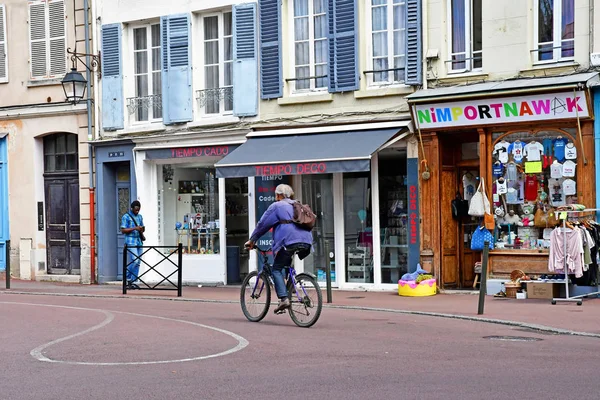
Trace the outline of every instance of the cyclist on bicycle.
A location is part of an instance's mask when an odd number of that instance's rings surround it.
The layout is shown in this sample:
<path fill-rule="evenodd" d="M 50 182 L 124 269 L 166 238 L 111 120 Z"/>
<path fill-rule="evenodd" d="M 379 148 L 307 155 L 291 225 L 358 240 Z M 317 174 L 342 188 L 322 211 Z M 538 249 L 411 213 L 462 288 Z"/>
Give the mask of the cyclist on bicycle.
<path fill-rule="evenodd" d="M 275 256 L 272 268 L 273 279 L 279 302 L 274 312 L 278 312 L 290 307 L 290 303 L 286 289 L 284 278 L 284 268 L 290 267 L 294 253 L 298 253 L 299 258 L 303 259 L 309 255 L 312 247 L 312 233 L 291 222 L 294 214 L 292 203 L 294 194 L 293 190 L 289 185 L 281 184 L 275 188 L 276 203 L 271 204 L 260 219 L 254 231 L 244 246 L 249 249 L 253 248 L 256 241 L 273 227 L 273 242 L 272 249 Z"/>

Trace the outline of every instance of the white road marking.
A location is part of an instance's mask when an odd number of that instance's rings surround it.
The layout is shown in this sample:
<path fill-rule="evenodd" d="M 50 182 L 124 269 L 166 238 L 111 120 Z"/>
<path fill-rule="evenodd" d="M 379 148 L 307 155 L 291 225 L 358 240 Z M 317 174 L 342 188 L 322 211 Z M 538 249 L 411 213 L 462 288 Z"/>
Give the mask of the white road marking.
<path fill-rule="evenodd" d="M 239 351 L 248 346 L 249 342 L 244 338 L 232 332 L 219 328 L 189 321 L 157 316 L 144 314 L 116 311 L 56 305 L 13 302 L 0 302 L 0 304 L 12 304 L 30 306 L 61 308 L 67 309 L 100 312 L 106 316 L 106 319 L 99 324 L 78 333 L 61 338 L 55 340 L 37 347 L 29 353 L 39 361 L 75 365 L 102 366 L 143 365 L 177 363 L 203 360 L 228 355 Z M 83 362 L 52 359 L 47 357 L 42 354 L 43 350 L 54 345 L 94 331 L 107 325 L 114 320 L 114 314 L 111 313 L 116 313 L 182 323 L 212 330 L 229 336 L 237 340 L 238 344 L 234 347 L 230 349 L 219 353 L 208 355 L 181 359 L 169 360 L 130 362 Z"/>

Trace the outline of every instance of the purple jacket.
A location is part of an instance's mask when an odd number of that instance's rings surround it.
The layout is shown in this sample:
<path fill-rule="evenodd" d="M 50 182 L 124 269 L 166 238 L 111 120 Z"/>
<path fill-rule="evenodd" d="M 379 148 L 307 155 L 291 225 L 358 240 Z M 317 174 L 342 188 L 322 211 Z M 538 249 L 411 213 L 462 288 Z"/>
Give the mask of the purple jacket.
<path fill-rule="evenodd" d="M 312 244 L 313 240 L 312 233 L 297 226 L 293 223 L 279 224 L 280 221 L 291 220 L 293 217 L 293 200 L 286 199 L 275 202 L 269 206 L 262 216 L 250 238 L 251 241 L 255 242 L 273 227 L 273 240 L 272 249 L 275 256 L 282 247 L 297 243 L 303 243 Z"/>

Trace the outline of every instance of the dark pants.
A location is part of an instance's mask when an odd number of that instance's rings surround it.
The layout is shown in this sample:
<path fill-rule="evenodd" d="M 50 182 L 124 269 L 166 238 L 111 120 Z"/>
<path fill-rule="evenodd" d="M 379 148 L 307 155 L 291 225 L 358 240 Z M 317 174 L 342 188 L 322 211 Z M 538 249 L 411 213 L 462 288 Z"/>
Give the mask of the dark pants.
<path fill-rule="evenodd" d="M 306 258 L 310 253 L 311 244 L 303 243 L 296 243 L 280 249 L 276 255 L 274 261 L 272 268 L 273 269 L 272 273 L 276 292 L 279 299 L 287 298 L 287 294 L 284 277 L 284 269 L 291 266 L 293 255 L 297 252 L 300 259 Z"/>

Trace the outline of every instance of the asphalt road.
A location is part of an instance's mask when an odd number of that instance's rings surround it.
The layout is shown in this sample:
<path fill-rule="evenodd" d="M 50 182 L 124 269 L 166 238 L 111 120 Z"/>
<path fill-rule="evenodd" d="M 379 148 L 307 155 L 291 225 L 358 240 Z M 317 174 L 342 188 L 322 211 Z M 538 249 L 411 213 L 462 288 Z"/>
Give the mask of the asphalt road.
<path fill-rule="evenodd" d="M 297 328 L 287 315 L 269 315 L 260 324 L 246 321 L 238 305 L 232 304 L 155 301 L 151 300 L 12 295 L 0 297 L 0 400 L 43 399 L 346 399 L 590 399 L 599 397 L 600 339 L 546 334 L 493 324 L 410 315 L 353 310 L 325 309 L 318 323 L 310 329 Z M 490 340 L 487 336 L 515 336 L 539 339 L 534 341 Z"/>

